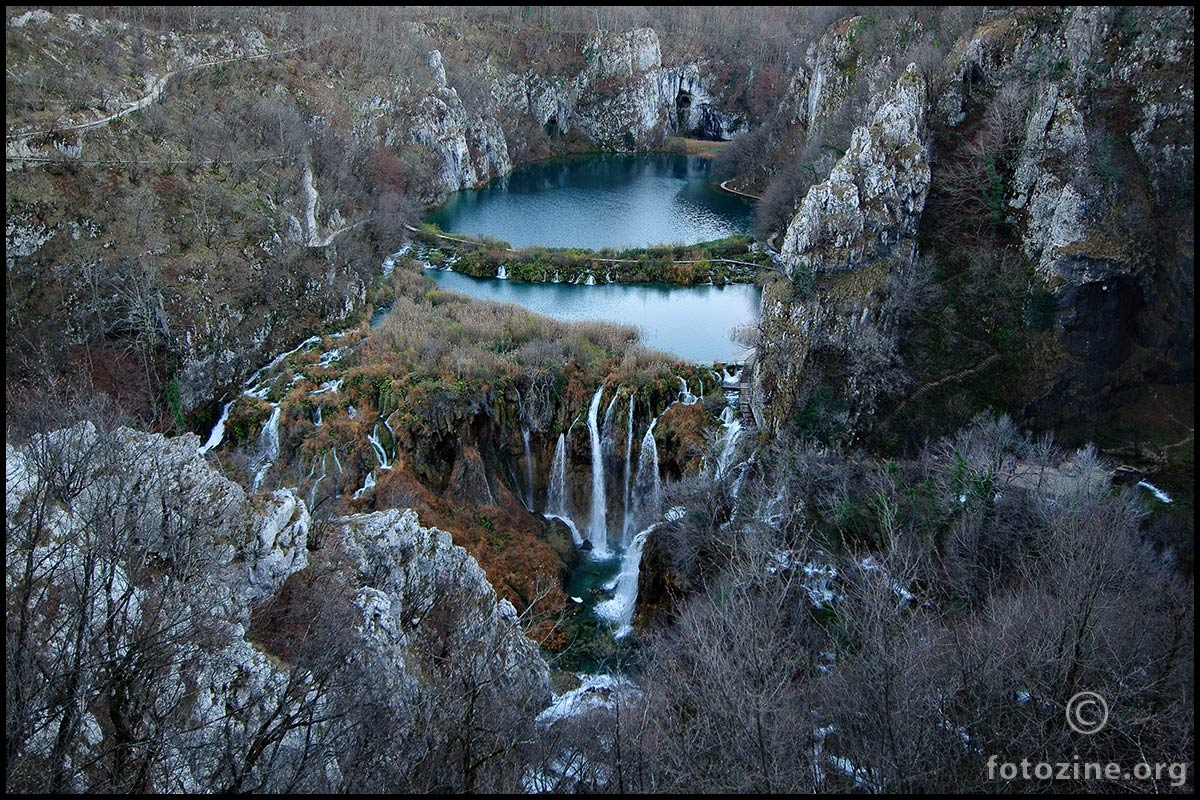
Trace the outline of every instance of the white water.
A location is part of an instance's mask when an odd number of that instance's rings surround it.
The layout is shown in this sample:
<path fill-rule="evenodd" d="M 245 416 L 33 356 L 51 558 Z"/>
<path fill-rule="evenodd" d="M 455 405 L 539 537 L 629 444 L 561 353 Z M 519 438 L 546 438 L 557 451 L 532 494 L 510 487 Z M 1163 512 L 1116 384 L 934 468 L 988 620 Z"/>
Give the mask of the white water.
<path fill-rule="evenodd" d="M 591 511 L 589 534 L 593 547 L 593 553 L 597 556 L 605 556 L 609 554 L 607 535 L 605 486 L 600 434 L 597 417 L 604 386 L 600 385 L 589 406 L 588 419 L 588 426 L 591 442 L 592 484 Z"/>
<path fill-rule="evenodd" d="M 633 432 L 634 397 L 631 393 L 629 400 L 629 405 L 627 422 L 624 477 L 624 493 L 622 539 L 622 546 L 628 546 L 632 527 L 630 513 L 631 459 Z"/>
<path fill-rule="evenodd" d="M 225 426 L 232 407 L 235 401 L 232 400 L 224 404 L 221 414 L 213 428 L 207 441 L 200 447 L 198 452 L 202 454 L 208 451 L 219 444 L 222 440 L 224 435 Z"/>
<path fill-rule="evenodd" d="M 279 421 L 281 410 L 280 406 L 276 404 L 268 421 L 264 426 L 259 437 L 259 451 L 255 461 L 257 469 L 252 486 L 252 490 L 256 491 L 260 486 L 267 472 L 279 456 Z"/>
<path fill-rule="evenodd" d="M 528 428 L 522 428 L 522 433 L 526 479 L 526 508 L 532 512 L 534 508 L 534 481 L 533 464 L 530 445 L 530 432 Z"/>
<path fill-rule="evenodd" d="M 742 432 L 742 425 L 733 406 L 728 406 L 722 411 L 721 420 L 725 428 L 725 432 L 722 439 L 715 472 L 715 476 L 719 479 L 726 475 L 731 465 L 731 459 L 735 451 L 737 442 Z"/>
<path fill-rule="evenodd" d="M 576 547 L 582 547 L 584 543 L 583 537 L 574 521 L 569 517 L 562 515 L 546 512 L 545 516 L 549 518 L 557 519 L 565 524 L 571 532 L 573 541 Z"/>
<path fill-rule="evenodd" d="M 563 517 L 568 516 L 566 505 L 566 467 L 565 434 L 560 433 L 552 460 L 550 477 L 548 482 L 547 493 L 546 515 Z"/>
<path fill-rule="evenodd" d="M 379 468 L 382 470 L 391 470 L 386 453 L 378 436 L 378 423 L 377 422 L 371 433 L 367 435 L 368 440 L 371 445 L 376 457 L 379 462 Z"/>
<path fill-rule="evenodd" d="M 353 499 L 357 499 L 374 488 L 376 484 L 376 481 L 374 471 L 368 473 L 364 481 L 363 487 L 355 491 L 353 495 Z"/>
<path fill-rule="evenodd" d="M 507 280 L 509 276 L 508 276 L 505 264 L 504 266 L 502 263 L 498 268 L 496 278 L 502 280 Z"/>
<path fill-rule="evenodd" d="M 678 401 L 679 402 L 684 405 L 690 405 L 696 403 L 698 399 L 695 395 L 689 392 L 687 383 L 685 379 L 679 376 L 679 380 L 681 385 L 681 390 Z"/>
<path fill-rule="evenodd" d="M 321 341 L 321 336 L 311 336 L 293 348 L 276 356 L 272 361 L 258 370 L 245 381 L 243 388 L 243 395 L 264 399 L 269 391 L 268 387 L 260 387 L 256 385 L 259 379 L 263 374 L 277 366 L 287 357 L 307 346 Z M 207 441 L 197 451 L 202 454 L 207 452 L 220 444 L 223 439 L 226 423 L 232 407 L 236 399 L 227 402 L 224 406 L 221 414 L 214 426 Z"/>
<path fill-rule="evenodd" d="M 655 523 L 636 534 L 623 554 L 620 571 L 616 579 L 612 598 L 597 604 L 594 608 L 595 614 L 615 626 L 614 638 L 621 638 L 632 632 L 632 618 L 636 602 L 640 562 L 645 543 L 650 533 L 660 524 Z"/>
<path fill-rule="evenodd" d="M 1146 490 L 1153 494 L 1156 499 L 1165 504 L 1171 504 L 1174 500 L 1165 492 L 1147 481 L 1142 480 L 1137 483 L 1137 486 Z"/>
<path fill-rule="evenodd" d="M 656 442 L 652 433 L 658 420 L 657 416 L 649 425 L 641 443 L 637 473 L 634 484 L 633 511 L 632 521 L 634 525 L 640 525 L 657 518 L 661 512 L 661 483 Z"/>
<path fill-rule="evenodd" d="M 551 470 L 547 490 L 547 503 L 544 516 L 562 521 L 569 529 L 576 547 L 582 547 L 584 540 L 578 527 L 568 513 L 567 504 L 566 471 L 566 457 L 565 434 L 560 433 L 552 461 Z"/>

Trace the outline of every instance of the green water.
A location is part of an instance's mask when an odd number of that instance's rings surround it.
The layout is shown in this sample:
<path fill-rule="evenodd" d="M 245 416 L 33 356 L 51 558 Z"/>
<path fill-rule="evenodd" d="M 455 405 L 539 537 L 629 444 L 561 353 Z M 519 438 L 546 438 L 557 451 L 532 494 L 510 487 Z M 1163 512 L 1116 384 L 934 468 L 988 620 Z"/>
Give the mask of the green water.
<path fill-rule="evenodd" d="M 542 246 L 616 249 L 673 243 L 692 244 L 751 232 L 753 201 L 722 191 L 710 182 L 709 162 L 698 157 L 658 153 L 635 155 L 594 155 L 555 159 L 522 167 L 480 189 L 455 192 L 442 207 L 425 218 L 449 232 L 495 238 L 516 247 Z"/>

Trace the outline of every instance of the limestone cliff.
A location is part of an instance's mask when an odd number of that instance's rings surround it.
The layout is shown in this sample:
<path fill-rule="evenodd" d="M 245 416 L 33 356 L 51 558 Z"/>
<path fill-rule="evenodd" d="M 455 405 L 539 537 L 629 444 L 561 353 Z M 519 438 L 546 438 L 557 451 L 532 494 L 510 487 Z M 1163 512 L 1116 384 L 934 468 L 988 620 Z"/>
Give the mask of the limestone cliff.
<path fill-rule="evenodd" d="M 866 126 L 855 129 L 848 149 L 834 167 L 827 181 L 811 187 L 786 233 L 780 250 L 788 277 L 795 277 L 797 269 L 825 272 L 851 269 L 891 253 L 898 246 L 911 248 L 929 187 L 930 175 L 927 135 L 924 122 L 927 100 L 925 81 L 911 64 L 891 88 Z"/>
<path fill-rule="evenodd" d="M 773 425 L 815 408 L 813 391 L 823 383 L 832 390 L 834 417 L 849 425 L 862 405 L 854 353 L 880 348 L 861 342 L 841 347 L 857 327 L 878 323 L 888 363 L 901 368 L 883 390 L 893 414 L 908 405 L 907 392 L 946 396 L 976 380 L 975 399 L 957 395 L 959 409 L 980 401 L 1023 411 L 1033 425 L 1081 425 L 1100 436 L 1097 420 L 1137 392 L 1147 383 L 1191 385 L 1192 357 L 1193 172 L 1192 12 L 1188 9 L 1074 8 L 994 12 L 957 41 L 924 83 L 911 67 L 895 89 L 877 93 L 870 122 L 855 129 L 849 146 L 824 179 L 812 185 L 782 232 L 781 263 L 793 286 L 764 293 L 765 335 L 760 344 L 759 409 Z M 893 55 L 884 47 L 871 55 L 851 34 L 863 25 L 852 18 L 832 25 L 797 78 L 794 123 L 811 139 L 831 126 L 850 74 L 880 75 Z M 966 279 L 952 290 L 941 281 Z M 920 28 L 897 26 L 905 37 Z"/>
<path fill-rule="evenodd" d="M 301 499 L 282 489 L 257 502 L 206 464 L 193 435 L 170 439 L 121 428 L 102 432 L 90 423 L 34 437 L 23 446 L 6 445 L 6 576 L 10 625 L 9 676 L 23 679 L 21 695 L 9 703 L 10 787 L 196 792 L 237 789 L 339 791 L 369 755 L 354 748 L 356 736 L 375 737 L 369 712 L 418 730 L 435 752 L 441 737 L 487 736 L 457 704 L 462 681 L 475 682 L 474 710 L 493 728 L 528 725 L 549 699 L 548 668 L 507 602 L 499 601 L 479 566 L 443 532 L 421 527 L 413 511 L 353 515 L 316 526 Z M 370 757 L 410 759 L 395 766 L 397 787 L 430 751 L 408 748 L 400 731 L 371 745 Z M 154 747 L 133 757 L 142 765 L 136 785 L 109 783 L 111 773 L 128 779 L 125 739 L 132 732 Z M 469 779 L 486 786 L 483 770 Z"/>

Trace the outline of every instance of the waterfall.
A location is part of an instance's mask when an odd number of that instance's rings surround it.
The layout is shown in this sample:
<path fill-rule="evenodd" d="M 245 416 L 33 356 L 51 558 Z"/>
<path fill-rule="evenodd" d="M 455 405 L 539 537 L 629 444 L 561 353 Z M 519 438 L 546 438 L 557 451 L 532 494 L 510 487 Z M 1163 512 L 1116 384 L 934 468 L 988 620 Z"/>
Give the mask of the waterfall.
<path fill-rule="evenodd" d="M 547 503 L 545 513 L 546 517 L 558 519 L 568 526 L 574 542 L 577 547 L 583 546 L 583 538 L 577 527 L 567 512 L 566 467 L 566 457 L 565 434 L 560 433 L 552 461 L 551 470 L 547 490 Z"/>
<path fill-rule="evenodd" d="M 619 396 L 619 392 L 615 392 L 606 409 L 600 431 L 600 437 L 602 445 L 602 452 L 606 467 L 606 471 L 611 471 L 614 459 L 613 422 L 615 405 Z"/>
<path fill-rule="evenodd" d="M 498 268 L 497 275 L 496 274 L 497 279 L 504 280 L 508 279 L 508 276 L 505 265 L 501 264 Z"/>
<path fill-rule="evenodd" d="M 198 449 L 201 454 L 205 453 L 219 444 L 223 438 L 226 423 L 235 400 L 231 400 L 224 405 L 221 414 L 213 428 L 206 443 Z"/>
<path fill-rule="evenodd" d="M 522 432 L 527 489 L 526 506 L 528 510 L 533 511 L 534 507 L 534 482 L 533 465 L 530 446 L 530 429 L 522 427 Z"/>
<path fill-rule="evenodd" d="M 267 472 L 279 456 L 279 421 L 281 410 L 280 406 L 276 404 L 268 421 L 264 426 L 259 437 L 259 451 L 255 461 L 257 469 L 252 486 L 252 490 L 258 490 Z"/>
<path fill-rule="evenodd" d="M 609 554 L 607 541 L 605 484 L 599 427 L 597 422 L 598 410 L 604 387 L 602 383 L 594 395 L 589 407 L 588 418 L 588 427 L 591 441 L 592 481 L 591 512 L 589 534 L 596 556 L 605 556 Z"/>
<path fill-rule="evenodd" d="M 681 389 L 678 401 L 684 405 L 690 405 L 696 403 L 698 399 L 696 396 L 689 392 L 686 380 L 682 377 L 678 377 L 681 385 Z"/>
<path fill-rule="evenodd" d="M 328 454 L 322 454 L 321 459 L 322 470 L 320 476 L 316 478 L 310 489 L 308 504 L 310 512 L 316 507 L 316 498 L 318 487 L 321 481 L 327 477 L 327 464 Z M 310 472 L 309 477 L 311 477 L 315 474 L 316 458 L 314 458 L 313 464 L 313 468 Z"/>
<path fill-rule="evenodd" d="M 315 427 L 319 427 L 323 424 L 322 419 L 322 408 L 324 407 L 318 404 L 315 411 L 313 423 Z"/>
<path fill-rule="evenodd" d="M 596 285 L 596 281 L 594 275 L 589 274 L 586 280 L 585 285 L 591 286 Z"/>
<path fill-rule="evenodd" d="M 391 470 L 386 454 L 378 435 L 378 423 L 376 423 L 371 434 L 368 434 L 368 439 L 379 463 L 380 470 Z"/>
<path fill-rule="evenodd" d="M 721 420 L 725 428 L 717 461 L 715 475 L 718 479 L 724 477 L 730 468 L 730 460 L 734 452 L 736 443 L 740 436 L 742 429 L 742 424 L 737 415 L 734 407 L 731 405 L 722 410 Z"/>
<path fill-rule="evenodd" d="M 1160 503 L 1169 504 L 1173 503 L 1172 498 L 1164 491 L 1150 483 L 1144 480 L 1139 480 L 1136 486 L 1150 492 Z"/>
<path fill-rule="evenodd" d="M 366 493 L 372 490 L 376 486 L 376 481 L 374 471 L 371 471 L 365 478 L 363 487 L 355 491 L 353 495 L 353 499 L 358 499 Z"/>
<path fill-rule="evenodd" d="M 633 522 L 635 526 L 658 518 L 661 508 L 661 484 L 656 443 L 652 432 L 657 422 L 656 417 L 649 425 L 641 443 L 637 473 L 634 485 L 634 511 Z"/>
<path fill-rule="evenodd" d="M 565 435 L 560 433 L 552 461 L 550 478 L 548 483 L 546 511 L 547 515 L 560 516 L 567 516 L 566 502 Z"/>
<path fill-rule="evenodd" d="M 612 598 L 595 605 L 594 610 L 597 616 L 613 624 L 616 629 L 613 637 L 621 638 L 632 632 L 631 622 L 636 603 L 641 556 L 648 536 L 660 523 L 654 523 L 637 534 L 626 549 L 622 557 L 620 571 L 615 581 Z"/>
<path fill-rule="evenodd" d="M 623 521 L 622 532 L 622 546 L 628 546 L 630 531 L 632 530 L 630 510 L 631 457 L 632 449 L 634 397 L 631 393 L 629 400 L 629 405 L 627 421 L 625 458 L 624 483 Z"/>

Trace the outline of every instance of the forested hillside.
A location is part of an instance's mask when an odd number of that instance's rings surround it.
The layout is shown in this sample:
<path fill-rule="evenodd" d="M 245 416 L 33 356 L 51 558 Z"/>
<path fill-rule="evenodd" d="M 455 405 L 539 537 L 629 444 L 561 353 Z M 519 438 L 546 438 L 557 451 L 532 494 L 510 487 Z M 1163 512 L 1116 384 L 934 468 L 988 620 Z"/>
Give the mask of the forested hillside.
<path fill-rule="evenodd" d="M 120 7 L 7 7 L 6 15 L 6 792 L 1190 792 L 1194 784 L 1194 10 L 1189 7 Z M 450 196 L 556 156 L 702 153 L 716 185 L 755 199 L 753 237 L 599 253 L 448 238 L 421 217 Z M 537 282 L 758 283 L 762 299 L 757 325 L 739 332 L 745 363 L 692 364 L 642 346 L 634 327 L 558 320 L 448 292 L 429 276 L 449 267 L 467 276 Z M 1066 775 L 1021 774 L 1023 761 L 1073 765 Z"/>

